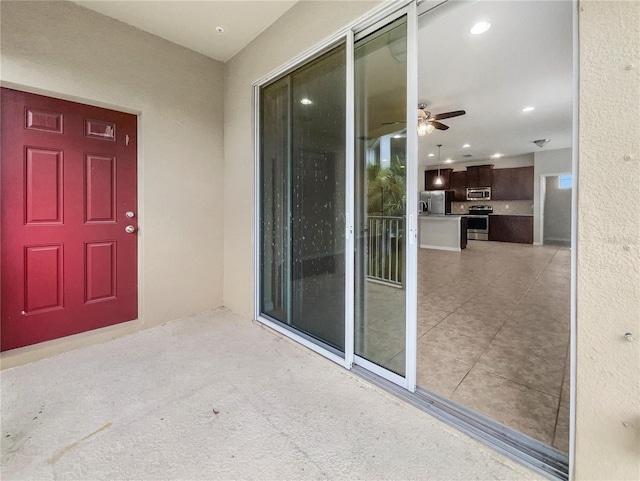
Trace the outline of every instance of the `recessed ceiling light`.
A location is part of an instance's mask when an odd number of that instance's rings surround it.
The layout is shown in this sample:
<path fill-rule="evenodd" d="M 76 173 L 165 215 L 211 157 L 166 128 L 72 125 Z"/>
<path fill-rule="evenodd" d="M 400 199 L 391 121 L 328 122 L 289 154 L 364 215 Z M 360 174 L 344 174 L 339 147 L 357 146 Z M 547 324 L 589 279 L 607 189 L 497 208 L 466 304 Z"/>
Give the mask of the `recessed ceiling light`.
<path fill-rule="evenodd" d="M 504 155 L 500 153 L 496 153 L 496 154 L 491 155 L 491 158 L 500 158 Z"/>
<path fill-rule="evenodd" d="M 482 34 L 483 33 L 490 29 L 491 25 L 489 22 L 485 21 L 481 21 L 477 23 L 470 29 L 470 33 L 474 35 Z"/>
<path fill-rule="evenodd" d="M 469 148 L 470 146 L 470 144 L 466 143 L 461 147 L 465 148 Z"/>
<path fill-rule="evenodd" d="M 225 32 L 224 28 L 222 26 L 219 26 L 215 27 L 215 29 L 218 34 L 221 34 Z"/>
<path fill-rule="evenodd" d="M 531 106 L 527 106 L 522 109 L 522 112 L 530 112 L 536 109 L 534 108 L 536 107 Z"/>
<path fill-rule="evenodd" d="M 432 157 L 435 155 L 433 153 L 429 153 L 428 156 L 428 157 Z"/>
<path fill-rule="evenodd" d="M 450 159 L 446 159 L 445 162 L 446 163 L 452 163 L 453 161 L 453 160 L 449 158 Z"/>
<path fill-rule="evenodd" d="M 305 105 L 309 105 L 313 104 L 312 100 L 311 100 L 308 98 L 302 98 L 300 101 L 301 104 Z"/>

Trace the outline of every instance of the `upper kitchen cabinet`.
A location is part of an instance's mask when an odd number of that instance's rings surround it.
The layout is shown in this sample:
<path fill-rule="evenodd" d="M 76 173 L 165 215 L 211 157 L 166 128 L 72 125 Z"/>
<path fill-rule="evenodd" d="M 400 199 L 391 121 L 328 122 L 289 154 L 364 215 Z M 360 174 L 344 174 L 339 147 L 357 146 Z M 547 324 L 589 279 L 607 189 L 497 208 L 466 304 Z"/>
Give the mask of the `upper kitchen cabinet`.
<path fill-rule="evenodd" d="M 493 170 L 492 200 L 533 200 L 534 180 L 534 169 L 532 165 L 528 167 L 497 169 Z"/>
<path fill-rule="evenodd" d="M 493 182 L 493 165 L 482 165 L 478 166 L 467 167 L 466 177 L 466 181 L 467 187 L 491 187 Z"/>
<path fill-rule="evenodd" d="M 515 200 L 533 200 L 534 196 L 534 166 L 528 167 L 514 168 L 513 188 L 515 196 L 512 198 Z"/>
<path fill-rule="evenodd" d="M 466 201 L 467 173 L 466 171 L 456 171 L 451 173 L 450 178 L 450 190 L 454 191 L 453 197 L 452 201 Z"/>
<path fill-rule="evenodd" d="M 440 169 L 440 176 L 442 179 L 442 184 L 438 185 L 435 183 L 438 176 L 438 170 L 437 169 L 433 170 L 429 170 L 425 171 L 425 190 L 450 190 L 450 179 L 453 169 Z"/>

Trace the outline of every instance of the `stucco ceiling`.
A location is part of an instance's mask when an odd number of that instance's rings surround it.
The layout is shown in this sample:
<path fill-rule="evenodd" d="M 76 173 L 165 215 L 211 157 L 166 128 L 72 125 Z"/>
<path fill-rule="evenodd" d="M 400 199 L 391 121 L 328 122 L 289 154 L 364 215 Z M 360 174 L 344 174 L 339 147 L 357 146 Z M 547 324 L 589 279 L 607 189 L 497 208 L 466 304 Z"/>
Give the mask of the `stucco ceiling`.
<path fill-rule="evenodd" d="M 225 62 L 236 54 L 297 2 L 290 0 L 256 0 L 252 1 L 236 0 L 221 1 L 217 0 L 194 1 L 160 0 L 72 0 L 77 4 L 118 20 L 137 28 L 183 46 L 217 60 Z M 215 27 L 222 27 L 225 33 L 218 33 Z"/>

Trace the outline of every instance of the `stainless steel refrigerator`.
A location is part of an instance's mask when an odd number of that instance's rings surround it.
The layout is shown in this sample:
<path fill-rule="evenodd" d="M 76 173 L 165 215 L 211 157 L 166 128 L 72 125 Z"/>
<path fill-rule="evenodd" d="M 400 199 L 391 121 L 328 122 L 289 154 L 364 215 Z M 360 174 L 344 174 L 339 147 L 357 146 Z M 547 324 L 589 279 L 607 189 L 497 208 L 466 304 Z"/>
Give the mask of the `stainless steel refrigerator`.
<path fill-rule="evenodd" d="M 451 204 L 454 191 L 446 190 L 439 190 L 437 191 L 424 191 L 420 192 L 420 206 L 423 214 L 432 215 L 445 215 L 451 213 Z"/>

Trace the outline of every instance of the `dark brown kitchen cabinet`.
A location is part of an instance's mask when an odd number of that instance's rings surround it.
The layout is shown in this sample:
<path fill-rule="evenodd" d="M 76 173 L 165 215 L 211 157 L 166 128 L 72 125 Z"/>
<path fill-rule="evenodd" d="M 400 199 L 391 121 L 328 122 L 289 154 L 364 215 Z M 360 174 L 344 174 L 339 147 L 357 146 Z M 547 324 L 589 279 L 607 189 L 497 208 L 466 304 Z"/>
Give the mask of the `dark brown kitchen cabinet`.
<path fill-rule="evenodd" d="M 444 182 L 440 185 L 436 185 L 435 181 L 438 175 L 438 169 L 425 171 L 425 190 L 449 190 L 450 186 L 450 177 L 453 169 L 440 169 L 440 176 Z"/>
<path fill-rule="evenodd" d="M 514 171 L 513 185 L 515 197 L 512 198 L 515 200 L 533 200 L 534 194 L 534 166 L 527 167 L 515 168 Z"/>
<path fill-rule="evenodd" d="M 493 200 L 512 200 L 513 168 L 506 168 L 504 169 L 495 169 L 493 173 L 493 182 L 491 196 Z"/>
<path fill-rule="evenodd" d="M 533 200 L 534 180 L 534 169 L 532 165 L 528 167 L 498 169 L 494 169 L 493 174 L 492 200 Z"/>
<path fill-rule="evenodd" d="M 489 218 L 489 240 L 506 242 L 532 244 L 533 242 L 533 216 L 501 215 L 491 215 Z"/>
<path fill-rule="evenodd" d="M 450 176 L 450 190 L 454 191 L 453 197 L 453 201 L 466 201 L 466 197 L 467 175 L 466 171 L 453 171 Z"/>
<path fill-rule="evenodd" d="M 477 166 L 467 167 L 466 178 L 467 187 L 491 187 L 493 182 L 493 165 L 483 165 Z"/>

